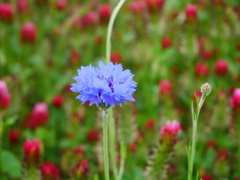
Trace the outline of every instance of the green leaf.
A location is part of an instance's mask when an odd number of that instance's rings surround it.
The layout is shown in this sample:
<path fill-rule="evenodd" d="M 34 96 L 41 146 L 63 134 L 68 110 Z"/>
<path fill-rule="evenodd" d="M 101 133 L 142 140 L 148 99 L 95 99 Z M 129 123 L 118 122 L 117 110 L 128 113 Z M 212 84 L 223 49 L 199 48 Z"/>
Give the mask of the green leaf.
<path fill-rule="evenodd" d="M 2 167 L 3 172 L 7 174 L 8 175 L 10 176 L 8 177 L 15 178 L 20 178 L 21 176 L 21 164 L 20 162 L 14 154 L 8 151 L 2 151 L 2 162 L 1 162 L 3 165 L 3 169 Z"/>

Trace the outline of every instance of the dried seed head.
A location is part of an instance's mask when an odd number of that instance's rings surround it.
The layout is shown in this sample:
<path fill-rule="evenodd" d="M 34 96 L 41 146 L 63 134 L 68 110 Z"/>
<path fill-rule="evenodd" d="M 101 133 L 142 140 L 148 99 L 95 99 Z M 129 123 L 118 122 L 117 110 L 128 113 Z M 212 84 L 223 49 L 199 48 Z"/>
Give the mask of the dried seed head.
<path fill-rule="evenodd" d="M 201 93 L 207 95 L 209 95 L 211 92 L 211 88 L 210 84 L 206 83 L 202 85 L 201 88 Z"/>

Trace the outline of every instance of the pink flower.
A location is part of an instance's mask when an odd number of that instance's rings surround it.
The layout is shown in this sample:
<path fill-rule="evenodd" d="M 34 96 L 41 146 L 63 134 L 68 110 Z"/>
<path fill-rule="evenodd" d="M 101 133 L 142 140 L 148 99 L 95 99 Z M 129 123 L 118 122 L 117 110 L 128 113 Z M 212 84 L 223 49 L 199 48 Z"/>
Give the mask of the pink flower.
<path fill-rule="evenodd" d="M 231 105 L 235 108 L 236 108 L 240 107 L 240 88 L 236 88 L 233 93 L 231 100 Z"/>
<path fill-rule="evenodd" d="M 3 108 L 3 109 L 7 109 L 9 107 L 11 99 L 10 95 L 8 91 L 7 86 L 5 82 L 6 81 L 0 80 L 0 109 Z"/>
<path fill-rule="evenodd" d="M 108 4 L 103 4 L 99 7 L 98 11 L 99 17 L 101 23 L 108 23 L 109 19 L 110 19 L 111 13 L 112 10 L 110 5 Z"/>
<path fill-rule="evenodd" d="M 226 161 L 228 159 L 229 155 L 229 153 L 227 149 L 224 148 L 222 149 L 221 150 L 217 152 L 216 158 L 222 160 Z"/>
<path fill-rule="evenodd" d="M 172 89 L 170 81 L 166 80 L 164 80 L 159 83 L 160 91 L 162 95 L 169 95 L 171 93 Z"/>
<path fill-rule="evenodd" d="M 227 61 L 223 59 L 219 59 L 215 64 L 214 71 L 216 75 L 226 75 L 228 72 L 228 65 Z"/>
<path fill-rule="evenodd" d="M 188 21 L 195 22 L 197 19 L 197 7 L 194 5 L 188 4 L 190 5 L 187 5 L 185 12 L 186 20 Z"/>
<path fill-rule="evenodd" d="M 6 2 L 7 3 L 4 3 L 0 4 L 0 21 L 4 21 L 5 22 L 10 23 L 12 22 L 13 14 L 12 8 L 10 4 Z"/>
<path fill-rule="evenodd" d="M 86 28 L 95 26 L 97 23 L 97 16 L 95 12 L 91 11 L 89 12 L 82 18 L 81 23 L 82 28 Z"/>
<path fill-rule="evenodd" d="M 212 180 L 213 178 L 214 177 L 210 174 L 206 173 L 202 175 L 202 180 Z"/>
<path fill-rule="evenodd" d="M 26 0 L 18 0 L 17 3 L 17 8 L 19 12 L 27 12 L 29 9 L 29 2 Z"/>
<path fill-rule="evenodd" d="M 175 120 L 171 122 L 169 121 L 168 120 L 164 126 L 163 125 L 160 131 L 160 135 L 163 140 L 173 140 L 175 139 L 177 134 L 181 131 L 181 124 L 177 121 Z"/>
<path fill-rule="evenodd" d="M 144 12 L 145 6 L 145 5 L 143 1 L 133 1 L 135 2 L 131 2 L 129 6 L 130 10 L 133 14 L 141 14 L 142 12 L 143 10 Z"/>
<path fill-rule="evenodd" d="M 37 30 L 35 24 L 31 22 L 28 22 L 24 24 L 21 30 L 21 41 L 24 43 L 34 43 L 36 39 L 37 35 Z"/>
<path fill-rule="evenodd" d="M 67 6 L 67 1 L 65 0 L 59 0 L 57 1 L 56 2 L 56 7 L 58 10 L 62 10 L 66 8 Z"/>
<path fill-rule="evenodd" d="M 149 118 L 145 124 L 145 128 L 148 130 L 153 130 L 155 126 L 155 120 L 152 118 L 150 118 L 150 120 Z"/>
<path fill-rule="evenodd" d="M 47 105 L 43 102 L 42 102 L 35 104 L 35 105 L 31 114 L 30 118 L 30 122 L 29 123 L 31 124 L 29 124 L 32 129 L 34 129 L 38 126 L 47 124 L 48 120 L 48 109 Z"/>
<path fill-rule="evenodd" d="M 129 145 L 129 149 L 133 152 L 135 152 L 137 147 L 137 144 L 134 142 Z"/>
<path fill-rule="evenodd" d="M 87 174 L 89 170 L 88 162 L 87 159 L 83 159 L 72 171 L 72 175 L 77 179 L 81 179 L 79 178 Z"/>
<path fill-rule="evenodd" d="M 207 50 L 209 51 L 205 50 L 204 50 L 201 55 L 203 55 L 201 56 L 205 59 L 210 59 L 213 55 L 212 50 Z"/>
<path fill-rule="evenodd" d="M 163 37 L 161 43 L 163 49 L 166 49 L 171 47 L 172 45 L 172 40 L 168 37 Z"/>
<path fill-rule="evenodd" d="M 16 129 L 11 129 L 9 132 L 9 139 L 11 144 L 14 144 L 19 142 L 20 136 L 20 130 Z"/>
<path fill-rule="evenodd" d="M 210 149 L 215 149 L 217 146 L 217 142 L 215 140 L 209 139 L 206 143 L 207 148 Z"/>
<path fill-rule="evenodd" d="M 224 3 L 224 0 L 212 0 L 212 3 L 215 5 L 220 5 Z"/>
<path fill-rule="evenodd" d="M 41 147 L 41 143 L 39 139 L 34 139 L 31 141 L 28 139 L 27 139 L 24 144 L 23 149 L 24 147 L 24 159 L 27 165 L 29 166 L 33 165 L 33 166 L 37 164 L 39 162 L 40 156 Z"/>
<path fill-rule="evenodd" d="M 63 103 L 63 96 L 59 95 L 57 95 L 53 98 L 52 103 L 54 106 L 60 108 L 58 107 L 62 107 Z"/>
<path fill-rule="evenodd" d="M 155 12 L 160 12 L 161 8 L 162 9 L 164 2 L 164 0 L 146 0 L 147 8 L 148 8 L 150 12 L 154 13 Z"/>
<path fill-rule="evenodd" d="M 60 173 L 58 168 L 56 167 L 54 163 L 50 162 L 45 162 L 41 165 L 40 170 L 41 168 L 42 179 L 45 180 L 57 180 L 61 179 L 59 177 Z"/>
<path fill-rule="evenodd" d="M 75 154 L 78 155 L 83 155 L 85 152 L 85 146 L 83 145 L 79 145 L 75 150 Z"/>
<path fill-rule="evenodd" d="M 195 73 L 197 77 L 204 77 L 208 76 L 209 72 L 209 67 L 203 63 L 198 63 L 195 68 Z"/>

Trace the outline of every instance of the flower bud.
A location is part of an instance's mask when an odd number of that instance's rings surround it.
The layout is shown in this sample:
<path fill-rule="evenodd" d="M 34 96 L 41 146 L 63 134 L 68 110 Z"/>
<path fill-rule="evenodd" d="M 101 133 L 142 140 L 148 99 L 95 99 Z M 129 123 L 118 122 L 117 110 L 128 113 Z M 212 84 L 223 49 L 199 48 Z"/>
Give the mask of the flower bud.
<path fill-rule="evenodd" d="M 111 10 L 112 12 L 111 6 L 107 4 L 104 4 L 100 6 L 98 11 L 100 22 L 104 24 L 104 23 L 108 23 L 109 20 L 111 15 Z"/>
<path fill-rule="evenodd" d="M 53 98 L 52 103 L 54 106 L 60 108 L 58 107 L 62 107 L 63 103 L 63 96 L 59 95 L 57 95 Z"/>
<path fill-rule="evenodd" d="M 39 5 L 48 5 L 49 1 L 50 0 L 35 0 L 35 2 Z"/>
<path fill-rule="evenodd" d="M 162 95 L 169 95 L 171 93 L 172 89 L 170 81 L 166 80 L 164 80 L 159 83 L 160 91 Z"/>
<path fill-rule="evenodd" d="M 57 9 L 58 10 L 62 10 L 66 8 L 67 6 L 67 1 L 65 0 L 58 0 L 58 2 L 57 0 L 55 5 Z"/>
<path fill-rule="evenodd" d="M 42 180 L 59 180 L 60 178 L 59 179 L 60 172 L 58 168 L 56 167 L 54 163 L 50 162 L 45 162 L 41 165 L 40 169 L 41 169 Z"/>
<path fill-rule="evenodd" d="M 7 109 L 9 107 L 11 98 L 10 99 L 10 95 L 8 91 L 7 86 L 5 82 L 6 81 L 0 80 L 0 109 Z"/>
<path fill-rule="evenodd" d="M 113 52 L 112 54 L 111 52 L 111 58 L 110 56 L 111 62 L 113 62 L 114 64 L 118 64 L 121 63 L 122 58 L 121 54 L 117 52 Z"/>
<path fill-rule="evenodd" d="M 81 58 L 80 53 L 79 55 L 78 51 L 74 50 L 72 50 L 69 58 L 70 64 L 75 64 L 79 63 L 79 62 Z"/>
<path fill-rule="evenodd" d="M 161 43 L 163 49 L 166 49 L 171 47 L 172 45 L 172 40 L 168 37 L 163 37 Z"/>
<path fill-rule="evenodd" d="M 23 149 L 24 147 L 24 160 L 27 166 L 35 166 L 39 163 L 41 150 L 41 143 L 39 139 L 34 139 L 31 141 L 28 139 L 27 139 L 24 144 Z"/>
<path fill-rule="evenodd" d="M 145 124 L 145 128 L 148 130 L 153 130 L 155 126 L 155 120 L 151 118 L 150 119 L 149 118 Z"/>
<path fill-rule="evenodd" d="M 18 0 L 17 3 L 17 9 L 19 12 L 23 12 L 23 13 L 28 11 L 29 9 L 29 2 L 26 0 Z"/>
<path fill-rule="evenodd" d="M 162 9 L 164 2 L 164 0 L 146 0 L 147 7 L 151 13 L 158 12 L 160 12 L 161 8 Z"/>
<path fill-rule="evenodd" d="M 0 4 L 0 21 L 4 21 L 5 22 L 10 23 L 12 22 L 13 14 L 12 8 L 10 4 L 6 2 L 7 3 L 4 3 Z"/>
<path fill-rule="evenodd" d="M 24 43 L 34 43 L 36 39 L 37 35 L 37 31 L 34 23 L 30 22 L 28 22 L 24 24 L 21 30 L 21 41 Z"/>
<path fill-rule="evenodd" d="M 204 95 L 209 95 L 211 92 L 211 88 L 210 84 L 206 83 L 202 85 L 201 88 L 201 93 Z"/>
<path fill-rule="evenodd" d="M 187 6 L 185 12 L 186 20 L 189 22 L 195 22 L 197 19 L 197 7 L 194 5 L 190 5 L 192 4 L 188 5 Z"/>
<path fill-rule="evenodd" d="M 89 131 L 87 135 L 87 140 L 90 142 L 97 142 L 99 140 L 100 136 L 99 131 L 97 129 L 93 129 Z"/>
<path fill-rule="evenodd" d="M 181 126 L 179 122 L 175 120 L 171 122 L 169 121 L 168 120 L 164 126 L 163 125 L 160 131 L 160 135 L 162 139 L 163 140 L 167 140 L 174 141 L 176 139 L 176 135 L 181 131 Z"/>
<path fill-rule="evenodd" d="M 9 132 L 9 139 L 11 144 L 15 144 L 19 142 L 20 136 L 20 131 L 17 129 L 11 129 Z"/>
<path fill-rule="evenodd" d="M 224 75 L 228 73 L 228 64 L 226 60 L 222 59 L 218 60 L 215 64 L 214 71 L 216 75 Z"/>

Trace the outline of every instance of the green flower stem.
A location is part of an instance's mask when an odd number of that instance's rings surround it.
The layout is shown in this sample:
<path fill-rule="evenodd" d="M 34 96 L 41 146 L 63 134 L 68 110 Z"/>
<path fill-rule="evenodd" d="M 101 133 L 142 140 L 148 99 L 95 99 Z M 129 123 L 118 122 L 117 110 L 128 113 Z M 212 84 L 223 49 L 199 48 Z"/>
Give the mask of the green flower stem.
<path fill-rule="evenodd" d="M 188 180 L 192 180 L 193 168 L 194 159 L 196 150 L 197 131 L 197 125 L 200 111 L 204 102 L 206 98 L 206 95 L 203 93 L 197 107 L 196 112 L 194 111 L 193 106 L 192 104 L 192 115 L 193 131 L 192 135 L 191 150 L 189 146 L 189 152 L 190 154 L 188 156 Z"/>
<path fill-rule="evenodd" d="M 0 175 L 2 175 L 3 164 L 1 163 L 3 163 L 1 159 L 2 157 L 2 149 L 3 147 L 2 146 L 3 142 L 2 144 L 3 137 L 2 139 L 4 128 L 3 115 L 0 111 Z"/>
<path fill-rule="evenodd" d="M 113 170 L 114 176 L 116 180 L 118 179 L 118 175 L 116 159 L 116 155 L 115 138 L 115 122 L 113 116 L 113 110 L 111 109 L 109 109 L 109 136 L 110 134 L 109 139 L 109 147 L 110 155 L 111 165 Z"/>
<path fill-rule="evenodd" d="M 110 116 L 109 131 L 110 136 L 109 138 L 110 148 L 109 146 L 111 161 L 111 165 L 113 169 L 114 176 L 116 180 L 121 179 L 121 171 L 119 175 L 118 174 L 116 159 L 115 139 L 115 122 L 113 116 L 112 109 L 110 109 L 109 112 Z M 111 14 L 110 20 L 108 25 L 106 43 L 106 63 L 107 65 L 110 61 L 111 49 L 111 37 L 113 29 L 114 22 L 119 11 L 123 4 L 124 4 L 125 0 L 120 0 L 117 5 L 113 11 L 112 16 Z M 110 171 L 106 169 L 109 167 L 105 167 L 105 176 L 106 176 L 106 171 Z M 104 159 L 105 165 L 107 161 L 108 164 L 108 160 L 105 160 L 105 157 Z M 106 151 L 107 145 L 106 148 L 104 148 Z M 105 150 L 104 153 L 106 154 Z M 105 141 L 107 141 L 106 139 Z M 123 163 L 124 165 L 124 162 Z M 109 172 L 108 173 L 109 175 Z"/>
<path fill-rule="evenodd" d="M 111 15 L 108 27 L 107 35 L 106 44 L 106 63 L 109 63 L 110 62 L 111 46 L 111 36 L 114 22 L 116 18 L 117 14 L 122 6 L 124 4 L 125 0 L 120 0 L 116 7 L 113 11 L 112 15 Z"/>
<path fill-rule="evenodd" d="M 123 173 L 124 169 L 125 160 L 126 156 L 126 149 L 127 151 L 126 147 L 123 142 L 121 142 L 120 151 L 121 159 L 120 163 L 120 167 L 119 171 L 118 178 L 117 180 L 121 180 L 122 178 Z"/>
<path fill-rule="evenodd" d="M 108 112 L 103 110 L 102 113 L 102 120 L 103 136 L 103 150 L 104 162 L 104 166 L 105 180 L 110 180 L 109 175 L 109 168 L 108 151 Z"/>

